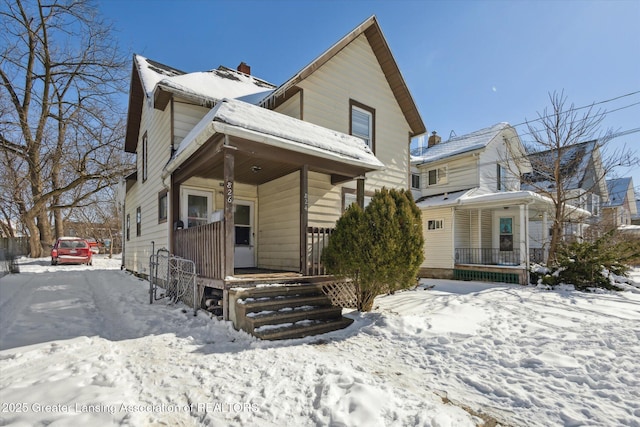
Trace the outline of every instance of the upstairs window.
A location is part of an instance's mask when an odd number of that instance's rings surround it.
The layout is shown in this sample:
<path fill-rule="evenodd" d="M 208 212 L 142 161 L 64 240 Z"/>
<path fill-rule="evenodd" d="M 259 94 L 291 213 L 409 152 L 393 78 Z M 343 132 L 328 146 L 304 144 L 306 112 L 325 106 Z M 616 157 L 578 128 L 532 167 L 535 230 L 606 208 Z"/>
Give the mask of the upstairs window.
<path fill-rule="evenodd" d="M 411 187 L 415 189 L 420 189 L 421 180 L 421 176 L 418 174 L 411 174 Z"/>
<path fill-rule="evenodd" d="M 446 184 L 448 180 L 447 177 L 447 166 L 440 168 L 432 169 L 428 171 L 428 186 L 438 185 L 442 184 Z"/>
<path fill-rule="evenodd" d="M 591 213 L 595 216 L 599 216 L 600 214 L 600 196 L 596 194 L 592 194 L 592 208 L 590 209 Z"/>
<path fill-rule="evenodd" d="M 497 164 L 497 190 L 500 191 L 506 191 L 507 189 L 507 176 L 506 169 L 503 165 L 499 164 Z"/>
<path fill-rule="evenodd" d="M 360 138 L 370 147 L 373 152 L 374 148 L 375 110 L 352 100 L 350 102 L 350 134 Z"/>
<path fill-rule="evenodd" d="M 129 241 L 130 239 L 130 214 L 127 214 L 126 219 L 126 240 Z"/>

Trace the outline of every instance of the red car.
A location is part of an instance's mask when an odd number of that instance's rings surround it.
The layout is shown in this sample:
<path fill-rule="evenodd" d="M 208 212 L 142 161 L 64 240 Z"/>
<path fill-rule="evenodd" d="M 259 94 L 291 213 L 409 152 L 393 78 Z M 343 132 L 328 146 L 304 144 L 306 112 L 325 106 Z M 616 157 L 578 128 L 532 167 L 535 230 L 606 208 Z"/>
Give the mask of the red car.
<path fill-rule="evenodd" d="M 62 237 L 57 239 L 51 251 L 51 264 L 54 265 L 68 263 L 92 265 L 92 252 L 89 244 L 85 239 L 70 237 Z"/>

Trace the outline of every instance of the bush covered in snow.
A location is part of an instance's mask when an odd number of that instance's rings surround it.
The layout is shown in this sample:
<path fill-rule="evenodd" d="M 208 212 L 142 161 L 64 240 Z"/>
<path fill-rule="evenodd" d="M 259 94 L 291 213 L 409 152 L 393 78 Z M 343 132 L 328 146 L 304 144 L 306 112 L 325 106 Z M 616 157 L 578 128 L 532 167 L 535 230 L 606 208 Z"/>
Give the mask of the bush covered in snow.
<path fill-rule="evenodd" d="M 620 291 L 623 287 L 619 284 L 626 282 L 625 278 L 630 268 L 630 264 L 640 256 L 640 244 L 638 240 L 621 238 L 616 232 L 610 232 L 594 240 L 565 244 L 559 247 L 555 264 L 548 268 L 540 266 L 534 266 L 531 271 L 532 281 L 537 283 L 554 287 L 561 284 L 572 284 L 579 290 L 590 290 L 594 288 L 601 288 Z"/>
<path fill-rule="evenodd" d="M 352 278 L 356 287 L 359 311 L 370 311 L 375 297 L 384 293 L 389 293 L 416 285 L 418 269 L 424 258 L 423 251 L 424 238 L 422 232 L 421 214 L 414 201 L 410 191 L 388 190 L 384 188 L 374 194 L 369 205 L 363 210 L 355 204 L 351 205 L 337 222 L 335 231 L 331 236 L 328 247 L 323 251 L 323 261 L 329 273 L 342 277 Z"/>

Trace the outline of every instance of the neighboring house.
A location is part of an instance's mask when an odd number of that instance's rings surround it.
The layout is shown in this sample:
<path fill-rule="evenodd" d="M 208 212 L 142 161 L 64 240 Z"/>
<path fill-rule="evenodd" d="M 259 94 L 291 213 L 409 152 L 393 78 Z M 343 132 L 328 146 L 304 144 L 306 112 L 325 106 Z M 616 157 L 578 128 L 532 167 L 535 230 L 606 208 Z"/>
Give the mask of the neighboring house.
<path fill-rule="evenodd" d="M 255 77 L 244 62 L 235 70 L 223 67 L 205 72 L 186 73 L 135 54 L 133 61 L 125 151 L 137 154 L 137 172 L 126 178 L 123 267 L 147 275 L 152 248 L 167 247 L 172 253 L 195 261 L 198 275 L 206 286 L 227 291 L 241 272 L 264 271 L 285 271 L 299 275 L 320 275 L 320 248 L 346 206 L 354 202 L 365 203 L 365 199 L 382 187 L 404 189 L 409 187 L 409 139 L 427 131 L 375 17 L 371 17 L 278 87 Z"/>
<path fill-rule="evenodd" d="M 636 214 L 632 216 L 631 220 L 631 224 L 634 225 L 640 225 L 640 200 L 636 199 L 638 200 L 635 200 L 636 210 Z"/>
<path fill-rule="evenodd" d="M 531 166 L 516 130 L 506 122 L 443 142 L 435 132 L 429 138 L 428 147 L 413 152 L 412 174 L 422 196 L 416 202 L 422 212 L 425 241 L 425 259 L 420 272 L 423 277 L 433 277 L 527 283 L 529 260 L 535 256 L 530 249 L 529 230 L 532 219 L 545 218 L 554 210 L 552 200 L 531 191 L 523 191 L 520 187 L 520 175 L 531 172 Z M 585 211 L 577 210 L 574 215 L 585 215 Z"/>
<path fill-rule="evenodd" d="M 602 217 L 602 206 L 607 203 L 609 196 L 599 148 L 598 140 L 571 145 L 563 148 L 559 164 L 564 199 L 567 203 L 567 212 L 563 229 L 563 240 L 581 240 L 589 230 L 598 233 L 599 227 L 590 227 L 601 223 Z M 556 182 L 552 170 L 555 161 L 558 157 L 555 151 L 546 150 L 528 155 L 533 171 L 523 176 L 522 188 L 536 192 L 551 197 L 555 197 L 556 189 Z M 548 224 L 541 220 L 531 224 L 531 247 L 544 248 L 548 241 Z M 570 212 L 577 208 L 587 210 L 590 215 L 577 222 Z"/>
<path fill-rule="evenodd" d="M 603 205 L 603 225 L 608 229 L 622 229 L 626 226 L 631 225 L 632 218 L 638 214 L 632 177 L 624 177 L 626 178 L 610 179 L 606 181 L 609 197 L 608 202 Z"/>

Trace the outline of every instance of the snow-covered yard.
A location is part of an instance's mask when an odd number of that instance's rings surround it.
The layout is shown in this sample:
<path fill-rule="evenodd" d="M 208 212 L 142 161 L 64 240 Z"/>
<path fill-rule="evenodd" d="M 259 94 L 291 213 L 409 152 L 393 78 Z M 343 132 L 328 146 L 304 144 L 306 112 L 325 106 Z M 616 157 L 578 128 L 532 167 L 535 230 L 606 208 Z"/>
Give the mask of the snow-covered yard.
<path fill-rule="evenodd" d="M 148 304 L 148 283 L 119 270 L 120 261 L 97 257 L 93 266 L 49 266 L 49 259 L 21 260 L 21 273 L 0 278 L 0 425 L 31 426 L 125 425 L 370 426 L 472 426 L 483 422 L 468 412 L 485 412 L 506 425 L 547 426 L 553 425 L 640 426 L 640 294 L 631 292 L 588 294 L 568 290 L 554 291 L 508 285 L 429 280 L 418 289 L 376 299 L 376 311 L 366 314 L 350 313 L 356 321 L 346 330 L 300 340 L 261 342 L 201 312 L 197 317 L 180 305 Z"/>

